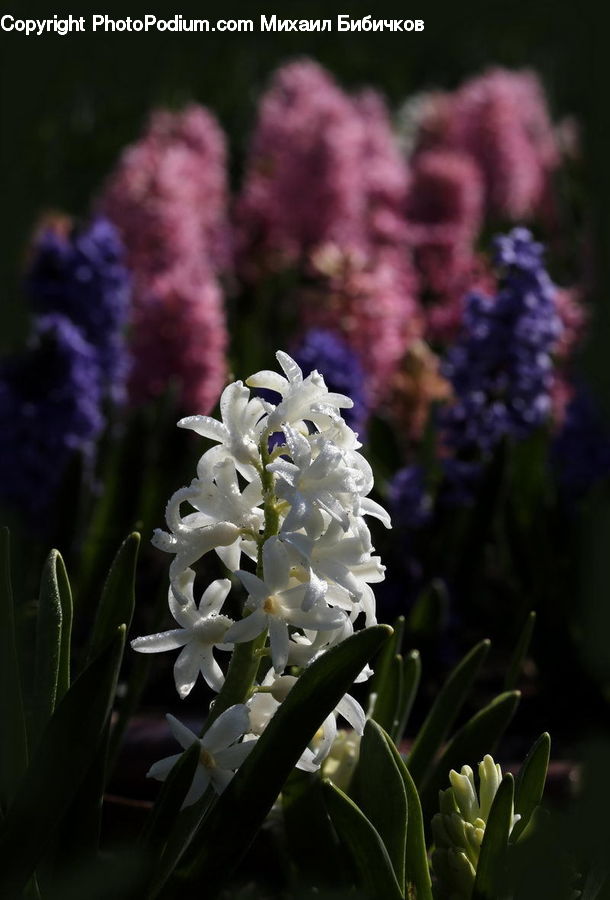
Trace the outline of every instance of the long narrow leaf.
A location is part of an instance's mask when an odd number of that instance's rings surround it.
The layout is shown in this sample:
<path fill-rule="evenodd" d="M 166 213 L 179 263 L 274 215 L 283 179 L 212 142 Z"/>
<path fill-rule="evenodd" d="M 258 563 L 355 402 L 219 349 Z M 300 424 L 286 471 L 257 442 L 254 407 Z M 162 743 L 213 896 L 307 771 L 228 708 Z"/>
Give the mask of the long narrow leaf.
<path fill-rule="evenodd" d="M 427 855 L 422 808 L 417 790 L 413 780 L 402 758 L 392 740 L 386 735 L 387 744 L 393 755 L 404 784 L 407 799 L 408 815 L 405 870 L 407 890 L 406 896 L 410 897 L 411 886 L 415 891 L 414 896 L 421 900 L 432 900 L 432 889 L 429 866 Z"/>
<path fill-rule="evenodd" d="M 91 637 L 89 652 L 89 660 L 97 655 L 119 625 L 124 624 L 129 631 L 135 603 L 135 571 L 141 535 L 134 531 L 124 541 L 118 551 L 112 564 L 103 588 Z"/>
<path fill-rule="evenodd" d="M 109 644 L 73 684 L 57 707 L 47 726 L 11 806 L 0 835 L 0 858 L 4 861 L 0 871 L 0 897 L 17 896 L 33 873 L 87 773 L 102 737 L 111 710 L 125 638 L 124 625 L 117 632 Z"/>
<path fill-rule="evenodd" d="M 536 615 L 535 611 L 531 611 L 528 615 L 519 637 L 508 666 L 504 684 L 504 690 L 512 690 L 516 688 L 523 666 L 524 661 L 530 645 L 536 621 Z"/>
<path fill-rule="evenodd" d="M 371 900 L 402 900 L 403 894 L 396 880 L 388 854 L 380 835 L 372 824 L 354 802 L 329 781 L 324 784 L 326 803 L 333 823 L 339 835 L 346 845 L 352 857 L 354 865 L 359 874 L 367 898 Z"/>
<path fill-rule="evenodd" d="M 515 810 L 522 818 L 516 823 L 511 836 L 511 840 L 516 841 L 525 829 L 535 808 L 540 804 L 544 789 L 550 755 L 550 735 L 545 732 L 538 738 L 525 760 L 518 776 L 515 789 Z"/>
<path fill-rule="evenodd" d="M 387 744 L 386 734 L 375 721 L 369 720 L 366 724 L 360 747 L 359 760 L 353 777 L 353 789 L 349 792 L 359 808 L 377 831 L 385 847 L 392 865 L 394 873 L 400 889 L 404 894 L 407 823 L 408 812 L 405 786 L 394 757 Z"/>
<path fill-rule="evenodd" d="M 174 767 L 165 782 L 140 838 L 140 843 L 148 852 L 153 859 L 156 852 L 162 850 L 171 828 L 179 814 L 182 804 L 191 785 L 199 760 L 200 748 L 199 744 L 195 743 L 183 753 L 182 757 Z"/>
<path fill-rule="evenodd" d="M 424 783 L 426 774 L 438 753 L 456 718 L 467 696 L 473 682 L 489 650 L 490 640 L 483 640 L 470 651 L 453 670 L 438 695 L 414 742 L 407 761 L 407 766 L 416 785 L 420 786 Z"/>
<path fill-rule="evenodd" d="M 403 660 L 403 671 L 402 676 L 403 680 L 398 723 L 392 736 L 396 744 L 399 745 L 405 732 L 413 705 L 416 698 L 421 676 L 421 661 L 419 652 L 413 649 Z"/>
<path fill-rule="evenodd" d="M 512 821 L 514 789 L 513 777 L 510 773 L 505 775 L 495 795 L 489 814 L 480 851 L 475 882 L 471 900 L 497 900 L 502 885 L 506 880 L 505 869 L 509 835 Z"/>
<path fill-rule="evenodd" d="M 60 653 L 57 682 L 56 703 L 62 698 L 70 686 L 71 680 L 71 643 L 73 612 L 73 599 L 69 580 L 65 565 L 60 553 L 56 552 L 56 573 L 57 585 L 61 609 L 62 626 L 61 631 Z"/>
<path fill-rule="evenodd" d="M 398 717 L 402 708 L 401 701 L 403 678 L 403 661 L 400 655 L 394 656 L 386 670 L 386 674 L 379 692 L 376 696 L 372 714 L 372 718 L 388 733 L 392 733 L 398 725 Z"/>
<path fill-rule="evenodd" d="M 34 678 L 35 701 L 30 724 L 31 746 L 35 746 L 55 707 L 60 663 L 62 652 L 62 605 L 57 577 L 57 551 L 52 550 L 46 560 L 43 569 L 40 587 L 36 631 L 35 673 Z"/>
<path fill-rule="evenodd" d="M 438 801 L 438 793 L 445 783 L 450 770 L 455 769 L 459 771 L 465 763 L 474 768 L 486 753 L 493 753 L 496 745 L 512 718 L 520 700 L 520 692 L 507 692 L 498 696 L 469 720 L 454 736 L 447 746 L 420 792 L 425 819 L 430 820 Z"/>
<path fill-rule="evenodd" d="M 192 861 L 191 877 L 198 877 L 211 896 L 242 858 L 279 794 L 285 781 L 317 729 L 347 691 L 364 666 L 387 637 L 389 628 L 379 625 L 358 632 L 317 659 L 305 670 L 275 714 L 254 748 L 203 823 L 189 849 L 189 857 Z M 163 888 L 159 882 L 154 897 Z M 232 841 L 226 842 L 226 835 L 230 833 Z"/>
<path fill-rule="evenodd" d="M 27 766 L 27 743 L 22 696 L 21 680 L 16 649 L 13 599 L 10 573 L 9 530 L 3 527 L 0 531 L 0 727 L 2 731 L 0 742 L 0 814 L 6 812 L 17 785 Z"/>

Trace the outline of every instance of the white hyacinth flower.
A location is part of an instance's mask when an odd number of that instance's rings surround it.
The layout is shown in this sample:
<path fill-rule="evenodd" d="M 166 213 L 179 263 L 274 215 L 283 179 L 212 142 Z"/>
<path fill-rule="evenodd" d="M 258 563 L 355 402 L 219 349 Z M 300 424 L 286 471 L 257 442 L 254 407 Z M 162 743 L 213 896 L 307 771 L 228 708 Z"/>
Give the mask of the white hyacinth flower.
<path fill-rule="evenodd" d="M 169 713 L 166 717 L 173 735 L 183 749 L 187 751 L 195 742 L 200 745 L 199 762 L 190 788 L 183 803 L 183 808 L 196 802 L 204 793 L 210 784 L 219 795 L 232 779 L 235 771 L 250 753 L 254 746 L 254 741 L 238 742 L 249 730 L 249 716 L 247 707 L 243 704 L 237 704 L 230 707 L 219 716 L 201 738 Z M 183 754 L 179 753 L 163 759 L 152 765 L 146 776 L 162 781 L 165 780 Z"/>
<path fill-rule="evenodd" d="M 263 427 L 264 403 L 258 398 L 250 398 L 250 392 L 240 380 L 225 387 L 220 399 L 221 423 L 209 416 L 197 415 L 183 418 L 178 423 L 179 427 L 189 429 L 206 438 L 220 443 L 219 447 L 213 448 L 202 457 L 199 465 L 210 465 L 229 456 L 234 460 L 240 473 L 249 480 L 253 478 L 260 465 L 258 445 Z"/>
<path fill-rule="evenodd" d="M 287 354 L 278 350 L 276 357 L 285 374 L 286 378 L 276 372 L 268 370 L 261 371 L 248 378 L 246 382 L 251 387 L 262 388 L 276 392 L 282 397 L 281 401 L 276 407 L 268 405 L 270 410 L 267 428 L 270 433 L 278 431 L 286 424 L 302 425 L 309 420 L 321 430 L 337 421 L 337 409 L 353 407 L 353 401 L 345 395 L 329 392 L 322 376 L 315 369 L 305 379 L 299 365 Z"/>
<path fill-rule="evenodd" d="M 154 653 L 183 648 L 174 665 L 174 679 L 179 696 L 183 699 L 190 693 L 200 672 L 210 688 L 218 692 L 221 688 L 224 680 L 223 672 L 213 656 L 214 647 L 224 650 L 232 650 L 232 644 L 225 641 L 225 634 L 233 623 L 232 618 L 219 614 L 232 583 L 227 579 L 212 582 L 202 596 L 199 607 L 195 605 L 192 592 L 195 573 L 189 569 L 183 576 L 181 585 L 182 597 L 186 602 L 181 602 L 175 595 L 175 591 L 170 588 L 169 599 L 170 610 L 181 628 L 134 639 L 131 643 L 133 649 L 142 653 Z"/>
<path fill-rule="evenodd" d="M 375 599 L 371 585 L 384 579 L 384 567 L 374 550 L 365 516 L 375 516 L 388 528 L 391 524 L 387 512 L 367 495 L 373 490 L 373 471 L 359 451 L 358 437 L 341 417 L 341 409 L 353 406 L 349 397 L 328 390 L 322 375 L 314 370 L 306 378 L 294 360 L 281 350 L 276 355 L 284 374 L 264 370 L 254 374 L 246 384 L 278 393 L 277 405 L 253 396 L 241 380 L 226 387 L 220 400 L 221 422 L 209 416 L 189 416 L 178 423 L 217 443 L 199 457 L 196 479 L 173 494 L 166 508 L 167 531 L 156 530 L 153 545 L 171 555 L 169 605 L 179 628 L 133 640 L 136 651 L 152 653 L 180 649 L 173 672 L 180 697 L 189 695 L 200 674 L 210 687 L 220 693 L 218 711 L 231 703 L 200 739 L 170 716 L 170 726 L 184 748 L 199 740 L 202 755 L 187 802 L 193 802 L 211 783 L 221 791 L 304 669 L 335 645 L 347 639 L 358 625 L 375 625 Z M 196 605 L 193 593 L 196 563 L 213 550 L 248 591 L 241 618 L 230 618 L 222 611 L 231 585 L 228 579 L 213 581 Z M 337 738 L 337 717 L 342 715 L 359 735 L 364 725 L 364 712 L 348 693 L 322 724 L 297 765 L 315 772 Z M 234 651 L 241 644 L 225 686 L 225 677 L 214 655 L 216 651 Z M 178 756 L 153 765 L 151 777 L 165 778 Z M 259 662 L 270 655 L 272 667 L 260 684 Z M 270 449 L 270 437 L 282 431 L 286 442 Z M 363 681 L 372 673 L 367 665 L 355 681 Z"/>

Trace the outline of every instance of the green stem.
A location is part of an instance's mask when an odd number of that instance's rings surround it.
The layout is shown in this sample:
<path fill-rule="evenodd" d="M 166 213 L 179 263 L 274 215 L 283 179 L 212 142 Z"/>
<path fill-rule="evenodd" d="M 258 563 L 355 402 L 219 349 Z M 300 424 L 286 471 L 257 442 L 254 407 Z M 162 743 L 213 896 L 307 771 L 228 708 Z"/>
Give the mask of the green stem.
<path fill-rule="evenodd" d="M 265 630 L 252 641 L 241 643 L 235 645 L 224 683 L 210 710 L 202 731 L 202 735 L 220 715 L 232 705 L 246 702 L 252 694 L 267 637 L 267 631 Z M 260 470 L 263 492 L 264 529 L 258 540 L 258 546 L 256 574 L 262 580 L 264 576 L 262 551 L 265 541 L 279 532 L 279 517 L 274 489 L 274 475 L 266 470 L 266 466 L 269 461 L 268 440 L 269 436 L 266 432 L 261 439 L 260 448 L 262 463 Z"/>

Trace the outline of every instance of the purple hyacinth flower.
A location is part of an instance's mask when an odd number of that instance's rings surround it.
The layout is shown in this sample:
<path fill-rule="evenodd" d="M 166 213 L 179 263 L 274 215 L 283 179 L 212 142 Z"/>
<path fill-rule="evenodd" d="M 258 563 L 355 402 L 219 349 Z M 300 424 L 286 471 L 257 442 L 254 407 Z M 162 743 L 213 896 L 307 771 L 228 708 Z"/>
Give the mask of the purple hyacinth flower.
<path fill-rule="evenodd" d="M 104 394 L 108 394 L 114 402 L 121 402 L 124 398 L 128 359 L 123 333 L 127 319 L 130 295 L 130 277 L 124 262 L 123 247 L 116 229 L 105 217 L 99 216 L 81 230 L 66 228 L 66 223 L 59 220 L 50 223 L 42 229 L 35 243 L 31 262 L 26 277 L 26 289 L 36 310 L 42 315 L 57 314 L 67 317 L 82 331 L 84 338 L 96 349 Z"/>
<path fill-rule="evenodd" d="M 29 347 L 23 355 L 7 360 L 0 368 L 0 495 L 3 500 L 23 507 L 26 512 L 42 512 L 55 497 L 68 463 L 75 452 L 80 451 L 89 462 L 92 458 L 95 442 L 105 424 L 100 405 L 102 396 L 96 350 L 68 318 L 56 314 L 42 317 L 38 320 Z"/>

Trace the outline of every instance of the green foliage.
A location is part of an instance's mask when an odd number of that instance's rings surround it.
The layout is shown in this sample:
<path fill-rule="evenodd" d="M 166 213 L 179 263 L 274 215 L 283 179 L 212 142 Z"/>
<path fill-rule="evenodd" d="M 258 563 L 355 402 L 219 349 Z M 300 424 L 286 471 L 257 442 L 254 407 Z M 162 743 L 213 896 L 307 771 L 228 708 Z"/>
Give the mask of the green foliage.
<path fill-rule="evenodd" d="M 47 724 L 7 814 L 0 838 L 0 856 L 4 861 L 0 874 L 0 895 L 12 896 L 25 886 L 80 787 L 102 738 L 112 705 L 125 639 L 125 627 L 121 626 L 102 652 L 90 663 L 61 700 Z"/>
<path fill-rule="evenodd" d="M 421 786 L 434 761 L 462 706 L 489 650 L 490 644 L 489 640 L 483 640 L 470 651 L 453 670 L 432 706 L 429 713 L 412 746 L 407 763 L 411 775 L 416 785 Z"/>
<path fill-rule="evenodd" d="M 27 766 L 27 741 L 22 697 L 21 678 L 15 640 L 15 620 L 10 570 L 9 547 L 9 534 L 6 528 L 0 530 L 0 726 L 3 736 L 0 742 L 0 817 L 5 813 L 12 798 L 17 784 Z"/>
<path fill-rule="evenodd" d="M 511 836 L 513 841 L 517 840 L 526 828 L 534 811 L 540 805 L 546 779 L 550 754 L 550 735 L 545 732 L 538 739 L 530 751 L 520 770 L 515 787 L 515 812 L 521 816 L 520 820 L 515 826 Z"/>
<path fill-rule="evenodd" d="M 369 720 L 366 724 L 360 747 L 359 761 L 355 771 L 350 792 L 353 800 L 377 831 L 385 847 L 400 889 L 404 894 L 405 876 L 405 858 L 408 814 L 406 790 L 398 766 L 388 745 L 388 737 L 376 722 Z"/>

